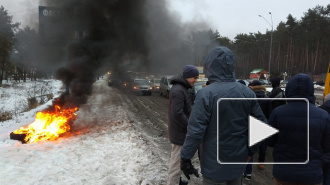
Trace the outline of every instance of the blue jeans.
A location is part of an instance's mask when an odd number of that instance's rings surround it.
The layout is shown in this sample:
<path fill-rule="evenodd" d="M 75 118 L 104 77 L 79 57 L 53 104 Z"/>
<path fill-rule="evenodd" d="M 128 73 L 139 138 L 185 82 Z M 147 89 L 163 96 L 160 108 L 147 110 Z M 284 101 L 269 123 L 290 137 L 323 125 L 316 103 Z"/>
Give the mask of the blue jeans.
<path fill-rule="evenodd" d="M 242 183 L 242 178 L 241 176 L 237 178 L 232 180 L 226 181 L 220 181 L 222 182 L 214 180 L 204 177 L 203 178 L 203 185 L 241 185 Z"/>

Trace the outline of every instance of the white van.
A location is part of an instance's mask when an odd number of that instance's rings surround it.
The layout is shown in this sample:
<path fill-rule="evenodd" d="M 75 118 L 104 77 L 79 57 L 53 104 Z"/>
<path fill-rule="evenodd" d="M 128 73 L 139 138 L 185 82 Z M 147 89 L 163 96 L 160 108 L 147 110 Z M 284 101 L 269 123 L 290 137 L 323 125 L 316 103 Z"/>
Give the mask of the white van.
<path fill-rule="evenodd" d="M 175 75 L 166 75 L 168 76 L 164 76 L 161 78 L 159 92 L 160 90 L 160 95 L 165 95 L 168 99 L 169 97 L 169 92 L 172 86 L 169 82 L 169 79 L 173 77 Z"/>

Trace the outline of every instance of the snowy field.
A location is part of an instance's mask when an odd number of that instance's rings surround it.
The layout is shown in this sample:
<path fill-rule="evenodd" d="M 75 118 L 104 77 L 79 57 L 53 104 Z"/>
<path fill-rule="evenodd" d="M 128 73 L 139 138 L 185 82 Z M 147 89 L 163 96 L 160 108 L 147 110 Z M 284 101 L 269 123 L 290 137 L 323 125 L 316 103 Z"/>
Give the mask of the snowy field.
<path fill-rule="evenodd" d="M 97 108 L 104 100 L 102 95 L 93 96 L 89 98 L 88 104 L 93 104 L 88 108 L 84 108 L 84 105 L 79 109 L 77 122 L 86 122 L 87 126 L 92 122 L 101 122 L 107 124 L 98 124 L 94 125 L 93 131 L 73 131 L 54 141 L 45 141 L 29 144 L 22 144 L 18 141 L 10 140 L 9 133 L 33 121 L 37 112 L 42 110 L 51 104 L 51 100 L 36 108 L 26 112 L 20 112 L 26 104 L 26 95 L 25 91 L 35 85 L 34 82 L 28 82 L 14 85 L 14 87 L 0 88 L 1 96 L 1 107 L 6 110 L 19 112 L 11 120 L 0 122 L 0 185 L 11 184 L 17 185 L 54 184 L 104 184 L 108 185 L 165 184 L 167 173 L 167 161 L 160 160 L 151 147 L 132 126 L 127 114 L 129 114 L 124 106 L 114 106 L 108 108 L 109 115 L 102 117 L 103 121 L 87 120 L 79 120 L 79 115 L 84 115 L 88 118 L 89 114 L 97 114 L 101 111 Z M 49 80 L 48 85 L 52 86 L 52 91 L 56 97 L 63 91 L 61 82 L 54 80 Z M 94 85 L 100 85 L 101 81 L 97 81 Z M 20 108 L 20 104 L 25 105 Z"/>

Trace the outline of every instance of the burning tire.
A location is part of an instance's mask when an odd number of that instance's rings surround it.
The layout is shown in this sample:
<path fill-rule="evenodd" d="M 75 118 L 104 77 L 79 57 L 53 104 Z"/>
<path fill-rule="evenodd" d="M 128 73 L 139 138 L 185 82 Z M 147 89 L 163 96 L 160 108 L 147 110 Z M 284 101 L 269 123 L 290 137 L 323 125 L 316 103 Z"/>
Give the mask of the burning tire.
<path fill-rule="evenodd" d="M 26 136 L 26 134 L 14 134 L 12 131 L 10 134 L 10 139 L 15 140 L 21 141 L 24 145 L 26 142 L 24 139 Z"/>

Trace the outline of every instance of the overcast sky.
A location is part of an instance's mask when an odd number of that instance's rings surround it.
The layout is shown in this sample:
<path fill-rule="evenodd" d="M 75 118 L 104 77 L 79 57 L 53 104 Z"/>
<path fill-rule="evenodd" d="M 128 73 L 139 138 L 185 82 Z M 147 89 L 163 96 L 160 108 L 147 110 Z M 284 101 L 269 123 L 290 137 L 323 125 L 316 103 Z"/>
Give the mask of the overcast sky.
<path fill-rule="evenodd" d="M 294 17 L 300 20 L 301 18 L 308 9 L 313 8 L 317 5 L 320 5 L 326 7 L 330 2 L 329 0 L 171 0 L 171 8 L 181 14 L 184 21 L 197 20 L 207 20 L 212 27 L 212 29 L 216 29 L 220 32 L 221 36 L 226 36 L 233 40 L 238 33 L 254 33 L 258 32 L 265 33 L 267 29 L 270 30 L 271 26 L 262 18 L 257 15 L 261 15 L 271 24 L 272 22 L 270 12 L 272 13 L 273 26 L 275 30 L 277 26 L 281 21 L 286 21 L 286 17 L 290 14 Z"/>
<path fill-rule="evenodd" d="M 265 20 L 272 24 L 270 12 L 272 13 L 273 27 L 276 28 L 280 21 L 286 21 L 286 17 L 291 13 L 296 19 L 300 20 L 303 15 L 309 8 L 313 8 L 317 5 L 326 6 L 330 4 L 330 0 L 167 0 L 170 2 L 169 7 L 173 12 L 181 16 L 182 21 L 192 21 L 199 20 L 208 22 L 211 28 L 220 32 L 221 36 L 226 36 L 233 40 L 235 36 L 240 33 L 255 33 L 259 31 L 264 34 L 268 28 L 269 31 L 271 27 Z M 3 5 L 13 17 L 14 22 L 21 22 L 23 26 L 29 25 L 33 27 L 37 24 L 38 18 L 37 14 L 38 10 L 39 0 L 1 0 L 0 5 Z M 257 15 L 262 15 L 266 19 L 263 19 Z M 33 19 L 27 19 L 31 17 Z"/>

